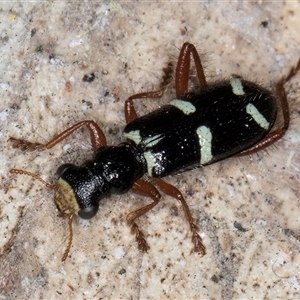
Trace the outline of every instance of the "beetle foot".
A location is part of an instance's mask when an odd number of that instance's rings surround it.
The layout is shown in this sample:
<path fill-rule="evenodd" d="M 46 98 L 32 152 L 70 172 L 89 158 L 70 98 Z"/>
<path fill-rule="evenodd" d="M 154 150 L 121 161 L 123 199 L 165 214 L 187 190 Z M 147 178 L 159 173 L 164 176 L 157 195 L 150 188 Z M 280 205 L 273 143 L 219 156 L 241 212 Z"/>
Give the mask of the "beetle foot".
<path fill-rule="evenodd" d="M 200 253 L 198 254 L 202 257 L 206 254 L 206 250 L 205 247 L 202 242 L 202 239 L 197 232 L 198 230 L 198 228 L 196 224 L 195 224 L 192 219 L 190 223 L 190 228 L 192 232 L 192 241 L 194 245 L 194 251 Z"/>
<path fill-rule="evenodd" d="M 136 239 L 138 244 L 138 249 L 142 251 L 143 252 L 147 252 L 150 247 L 148 245 L 144 237 L 142 232 L 139 229 L 136 223 L 132 223 L 131 225 L 132 225 L 131 231 L 136 235 Z"/>
<path fill-rule="evenodd" d="M 27 151 L 42 150 L 44 149 L 44 145 L 39 143 L 32 143 L 25 140 L 13 138 L 14 137 L 11 137 L 7 140 L 12 143 L 12 147 L 14 148 L 18 148 L 22 150 L 23 151 Z"/>
<path fill-rule="evenodd" d="M 206 250 L 205 247 L 202 242 L 202 238 L 199 236 L 197 232 L 193 232 L 192 240 L 194 244 L 194 251 L 200 253 L 198 254 L 202 257 L 206 254 Z"/>

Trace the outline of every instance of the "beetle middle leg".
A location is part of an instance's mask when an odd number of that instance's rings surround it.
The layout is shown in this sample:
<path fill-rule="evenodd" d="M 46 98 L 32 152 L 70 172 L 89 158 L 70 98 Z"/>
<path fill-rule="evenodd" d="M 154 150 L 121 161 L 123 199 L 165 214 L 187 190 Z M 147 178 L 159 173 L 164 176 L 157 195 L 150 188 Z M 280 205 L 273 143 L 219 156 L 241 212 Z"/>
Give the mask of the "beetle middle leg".
<path fill-rule="evenodd" d="M 191 54 L 192 54 L 196 68 L 198 80 L 201 88 L 207 85 L 207 83 L 202 64 L 198 53 L 196 49 L 193 44 L 187 42 L 183 44 L 180 52 L 177 64 L 175 79 L 176 96 L 179 98 L 185 95 L 188 91 L 188 85 L 190 70 L 190 66 Z"/>
<path fill-rule="evenodd" d="M 161 196 L 154 186 L 150 183 L 144 180 L 139 179 L 135 182 L 131 190 L 135 193 L 145 196 L 147 196 L 154 200 L 154 202 L 133 212 L 128 215 L 127 219 L 128 223 L 132 226 L 132 231 L 135 232 L 139 247 L 142 251 L 147 251 L 149 247 L 137 225 L 134 220 L 141 216 L 153 208 L 159 201 Z M 171 196 L 176 199 L 180 201 L 183 207 L 187 221 L 189 222 L 192 233 L 192 240 L 194 244 L 194 250 L 200 253 L 201 257 L 205 255 L 205 248 L 200 237 L 197 232 L 197 227 L 194 221 L 189 208 L 183 196 L 179 190 L 175 187 L 167 183 L 161 179 L 155 178 L 153 180 L 158 187 L 166 194 Z M 159 91 L 147 92 L 134 95 L 128 98 L 125 102 L 125 118 L 127 123 L 131 122 L 137 118 L 137 115 L 134 106 L 133 100 L 143 98 L 158 98 L 162 96 L 164 89 Z"/>
<path fill-rule="evenodd" d="M 164 90 L 165 89 L 161 89 L 161 90 L 146 92 L 136 94 L 131 96 L 127 99 L 126 99 L 124 107 L 125 117 L 126 123 L 132 122 L 134 120 L 138 117 L 135 109 L 134 106 L 133 100 L 137 99 L 154 98 L 160 98 L 163 96 Z"/>
<path fill-rule="evenodd" d="M 189 43 L 185 43 L 182 47 L 179 56 L 177 65 L 175 78 L 176 94 L 177 98 L 184 96 L 188 91 L 188 85 L 190 70 L 190 66 L 191 54 L 193 57 L 200 86 L 203 87 L 207 85 L 205 76 L 199 55 L 195 47 Z M 142 234 L 134 220 L 147 212 L 157 204 L 161 196 L 154 186 L 149 182 L 140 179 L 133 184 L 132 191 L 134 192 L 152 198 L 154 202 L 129 214 L 127 218 L 128 223 L 132 226 L 132 230 L 136 233 L 136 238 L 139 244 L 139 248 L 145 251 L 149 248 Z M 205 248 L 200 237 L 197 232 L 197 227 L 194 221 L 189 208 L 181 192 L 175 187 L 158 178 L 154 178 L 153 181 L 164 193 L 180 201 L 183 207 L 187 221 L 189 222 L 192 233 L 192 240 L 194 244 L 194 250 L 204 256 L 205 254 Z M 136 94 L 128 98 L 125 102 L 125 118 L 127 123 L 134 121 L 138 117 L 134 107 L 134 103 L 133 100 L 147 98 L 161 98 L 165 89 L 161 89 L 161 90 Z"/>

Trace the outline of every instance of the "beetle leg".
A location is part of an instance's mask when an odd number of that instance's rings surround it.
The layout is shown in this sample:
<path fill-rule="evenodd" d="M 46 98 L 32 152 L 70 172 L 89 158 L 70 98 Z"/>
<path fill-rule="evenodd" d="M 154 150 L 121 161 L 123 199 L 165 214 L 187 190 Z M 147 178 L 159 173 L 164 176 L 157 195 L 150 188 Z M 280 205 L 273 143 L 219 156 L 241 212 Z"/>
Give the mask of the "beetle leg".
<path fill-rule="evenodd" d="M 200 255 L 203 256 L 206 254 L 205 248 L 202 242 L 202 238 L 198 235 L 197 231 L 198 229 L 195 223 L 190 210 L 181 192 L 175 187 L 159 178 L 153 178 L 154 183 L 158 186 L 161 191 L 170 196 L 180 201 L 184 210 L 184 211 L 186 218 L 190 225 L 190 228 L 192 232 L 192 240 L 194 244 L 194 248 L 195 252 L 199 252 Z"/>
<path fill-rule="evenodd" d="M 279 99 L 281 104 L 283 119 L 283 124 L 281 128 L 278 128 L 273 131 L 269 132 L 263 139 L 254 145 L 238 154 L 240 156 L 251 154 L 263 149 L 269 146 L 278 140 L 282 138 L 288 129 L 290 120 L 289 106 L 284 86 L 289 80 L 295 76 L 300 69 L 300 59 L 296 66 L 296 67 L 292 68 L 289 74 L 285 77 L 280 80 L 276 85 L 276 91 L 277 99 Z"/>
<path fill-rule="evenodd" d="M 133 100 L 137 99 L 152 98 L 158 98 L 162 97 L 163 93 L 164 93 L 164 89 L 160 89 L 162 90 L 146 92 L 136 94 L 129 97 L 125 102 L 125 107 L 124 107 L 126 123 L 129 123 L 136 119 L 138 117 L 136 112 L 134 106 Z"/>
<path fill-rule="evenodd" d="M 150 210 L 155 206 L 157 205 L 161 197 L 160 193 L 158 191 L 151 183 L 146 181 L 142 179 L 140 179 L 135 182 L 134 183 L 131 189 L 135 193 L 144 196 L 150 197 L 153 201 L 153 202 L 143 207 L 128 214 L 127 219 L 128 224 L 130 225 L 133 233 L 135 233 L 137 242 L 138 242 L 138 248 L 144 252 L 148 252 L 146 251 L 150 248 L 149 247 L 144 237 L 142 232 L 139 230 L 138 226 L 135 222 L 135 220 L 146 213 Z"/>
<path fill-rule="evenodd" d="M 43 150 L 50 149 L 70 135 L 75 131 L 83 126 L 87 126 L 88 130 L 89 130 L 91 143 L 94 150 L 98 149 L 98 148 L 106 145 L 106 140 L 105 136 L 103 132 L 97 124 L 93 121 L 89 120 L 85 120 L 78 123 L 72 126 L 61 133 L 45 144 L 36 143 L 32 143 L 21 139 L 18 139 L 11 137 L 7 140 L 12 142 L 14 148 L 19 148 L 23 151 L 28 150 L 32 151 L 35 150 Z"/>
<path fill-rule="evenodd" d="M 176 93 L 177 98 L 184 96 L 188 91 L 188 83 L 189 79 L 190 67 L 191 53 L 193 56 L 194 62 L 196 67 L 197 75 L 199 82 L 201 87 L 206 86 L 207 84 L 205 76 L 200 58 L 198 53 L 195 47 L 191 44 L 186 42 L 183 45 L 180 52 L 176 69 L 175 81 Z"/>
<path fill-rule="evenodd" d="M 142 179 L 138 179 L 134 184 L 132 188 L 133 192 L 143 196 L 148 196 L 155 201 L 137 210 L 130 213 L 127 217 L 127 223 L 132 227 L 132 232 L 136 234 L 136 238 L 138 243 L 138 248 L 144 252 L 148 250 L 149 248 L 145 239 L 134 220 L 146 213 L 150 210 L 157 205 L 160 200 L 161 196 L 157 189 L 149 182 Z M 152 178 L 153 182 L 157 185 L 160 190 L 166 194 L 180 201 L 183 207 L 187 221 L 189 222 L 192 233 L 192 240 L 194 244 L 194 248 L 195 252 L 199 252 L 201 256 L 204 256 L 206 252 L 201 238 L 197 232 L 198 229 L 191 214 L 190 210 L 181 192 L 175 187 L 158 178 Z"/>
<path fill-rule="evenodd" d="M 188 83 L 189 79 L 191 54 L 192 54 L 196 68 L 198 79 L 201 87 L 206 86 L 207 84 L 201 61 L 198 53 L 196 49 L 192 44 L 188 43 L 184 43 L 182 47 L 180 52 L 176 69 L 175 81 L 176 93 L 177 98 L 180 98 L 188 92 Z M 161 90 L 136 94 L 128 98 L 125 102 L 125 114 L 126 124 L 136 119 L 137 117 L 133 102 L 134 99 L 145 98 L 158 98 L 162 97 L 164 91 L 164 87 Z"/>

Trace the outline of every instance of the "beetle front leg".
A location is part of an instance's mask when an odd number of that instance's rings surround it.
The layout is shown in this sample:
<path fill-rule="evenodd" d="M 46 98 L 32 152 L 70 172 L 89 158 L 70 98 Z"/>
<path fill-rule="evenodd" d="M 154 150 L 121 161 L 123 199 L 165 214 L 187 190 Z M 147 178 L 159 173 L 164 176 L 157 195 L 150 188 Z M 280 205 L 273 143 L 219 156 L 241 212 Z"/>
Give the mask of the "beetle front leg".
<path fill-rule="evenodd" d="M 101 147 L 106 145 L 106 140 L 105 136 L 103 132 L 97 124 L 93 121 L 89 120 L 84 121 L 80 122 L 67 129 L 61 133 L 45 144 L 37 143 L 33 143 L 20 139 L 18 139 L 11 137 L 7 140 L 12 142 L 14 148 L 19 148 L 23 151 L 30 150 L 28 151 L 39 150 L 43 150 L 50 149 L 73 133 L 75 131 L 83 126 L 87 126 L 90 134 L 90 138 L 93 150 L 95 150 Z"/>

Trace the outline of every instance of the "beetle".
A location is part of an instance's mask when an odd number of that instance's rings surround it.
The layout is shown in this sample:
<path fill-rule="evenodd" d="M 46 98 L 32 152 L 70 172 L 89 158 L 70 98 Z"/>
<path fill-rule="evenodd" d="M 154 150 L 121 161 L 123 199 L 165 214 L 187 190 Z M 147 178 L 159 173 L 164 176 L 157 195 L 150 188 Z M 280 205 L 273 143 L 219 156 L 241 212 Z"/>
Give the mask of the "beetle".
<path fill-rule="evenodd" d="M 247 155 L 265 148 L 280 139 L 288 129 L 290 119 L 288 101 L 283 85 L 294 76 L 300 68 L 300 59 L 295 68 L 292 68 L 288 75 L 277 82 L 274 94 L 256 83 L 248 81 L 237 75 L 233 75 L 228 79 L 207 83 L 199 55 L 194 45 L 187 42 L 181 47 L 175 74 L 176 97 L 169 104 L 139 118 L 134 107 L 134 100 L 144 98 L 157 98 L 162 97 L 164 89 L 136 94 L 125 100 L 125 117 L 127 124 L 124 129 L 125 141 L 115 146 L 108 146 L 103 132 L 93 120 L 82 121 L 65 130 L 46 144 L 34 143 L 10 137 L 13 147 L 25 150 L 45 150 L 53 147 L 82 126 L 88 127 L 92 147 L 95 151 L 94 158 L 80 166 L 65 164 L 57 169 L 58 180 L 56 185 L 47 184 L 38 175 L 22 170 L 12 168 L 11 173 L 27 174 L 41 181 L 49 187 L 55 190 L 55 203 L 62 215 L 69 216 L 69 224 L 70 236 L 68 246 L 61 260 L 67 259 L 72 240 L 72 219 L 75 214 L 84 219 L 90 219 L 96 215 L 101 200 L 114 194 L 122 194 L 131 190 L 135 193 L 150 197 L 153 202 L 130 213 L 127 217 L 127 221 L 135 234 L 139 249 L 146 252 L 149 248 L 143 234 L 136 223 L 136 220 L 157 205 L 161 197 L 159 190 L 179 200 L 181 203 L 191 230 L 194 249 L 201 256 L 205 255 L 206 251 L 189 207 L 180 191 L 175 187 L 164 181 L 162 177 L 179 173 L 211 164 L 235 155 Z M 190 70 L 191 56 L 195 64 L 199 86 L 189 90 L 188 86 Z M 277 101 L 282 109 L 283 125 L 277 128 L 273 128 L 277 115 Z"/>

